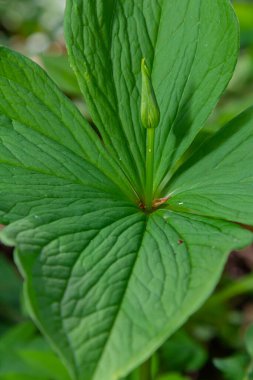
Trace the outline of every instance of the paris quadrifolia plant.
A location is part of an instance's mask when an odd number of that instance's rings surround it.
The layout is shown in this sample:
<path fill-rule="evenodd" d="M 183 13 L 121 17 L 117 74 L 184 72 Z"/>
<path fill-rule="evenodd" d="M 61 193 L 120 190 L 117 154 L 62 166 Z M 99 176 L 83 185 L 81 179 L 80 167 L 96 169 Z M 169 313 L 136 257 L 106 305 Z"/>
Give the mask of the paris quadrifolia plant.
<path fill-rule="evenodd" d="M 247 110 L 194 149 L 190 148 L 227 85 L 233 73 L 238 53 L 239 39 L 238 24 L 229 0 L 67 0 L 65 19 L 65 33 L 69 59 L 96 129 L 89 124 L 71 101 L 64 96 L 41 68 L 25 57 L 4 47 L 0 47 L 0 195 L 1 223 L 6 226 L 1 233 L 2 242 L 15 247 L 15 261 L 24 278 L 24 292 L 30 315 L 58 353 L 75 380 L 118 380 L 144 361 L 201 306 L 216 286 L 230 251 L 249 245 L 253 240 L 253 235 L 245 226 L 253 225 L 253 107 Z"/>

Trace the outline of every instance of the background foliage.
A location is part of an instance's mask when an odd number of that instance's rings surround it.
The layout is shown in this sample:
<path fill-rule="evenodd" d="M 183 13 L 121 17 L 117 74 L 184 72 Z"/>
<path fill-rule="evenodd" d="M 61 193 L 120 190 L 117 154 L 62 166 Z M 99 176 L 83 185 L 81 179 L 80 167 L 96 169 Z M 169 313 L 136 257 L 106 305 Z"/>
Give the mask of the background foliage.
<path fill-rule="evenodd" d="M 209 380 L 248 380 L 253 379 L 253 328 L 249 326 L 253 325 L 253 273 L 253 249 L 249 248 L 242 252 L 233 252 L 225 270 L 221 281 L 215 293 L 197 314 L 192 317 L 185 326 L 166 342 L 152 359 L 153 374 L 156 380 L 185 380 L 190 379 Z M 12 261 L 12 252 L 3 247 L 0 256 L 0 380 L 16 380 L 31 379 L 36 380 L 69 379 L 67 372 L 33 324 L 27 316 L 26 307 L 22 299 L 22 281 Z M 62 23 L 64 7 L 64 0 L 0 0 L 0 42 L 31 57 L 42 65 L 66 94 L 71 97 L 89 118 L 85 107 L 80 100 L 78 85 L 70 69 L 66 58 Z M 227 90 L 218 107 L 210 118 L 203 133 L 209 134 L 211 130 L 216 129 L 245 109 L 253 103 L 253 1 L 233 1 L 241 26 L 241 52 L 235 74 Z M 128 380 L 134 380 L 138 372 L 131 374 Z"/>

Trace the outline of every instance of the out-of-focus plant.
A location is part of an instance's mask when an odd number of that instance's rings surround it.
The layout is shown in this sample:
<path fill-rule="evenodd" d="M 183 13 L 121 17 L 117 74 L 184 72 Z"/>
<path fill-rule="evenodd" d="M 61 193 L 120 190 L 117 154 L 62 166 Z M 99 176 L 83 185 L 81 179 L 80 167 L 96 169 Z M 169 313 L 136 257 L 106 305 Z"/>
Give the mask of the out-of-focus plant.
<path fill-rule="evenodd" d="M 0 343 L 0 380 L 70 380 L 68 373 L 61 362 L 52 351 L 44 339 L 38 334 L 37 330 L 31 322 L 24 322 L 10 329 L 5 334 L 1 336 Z"/>
<path fill-rule="evenodd" d="M 63 37 L 62 19 L 65 5 L 65 0 L 0 0 L 0 42 L 7 44 L 29 55 L 34 55 L 49 49 L 51 44 L 59 38 L 62 43 Z"/>
<path fill-rule="evenodd" d="M 226 380 L 253 380 L 253 324 L 248 330 L 245 335 L 244 344 L 244 349 L 230 357 L 225 358 L 221 359 L 215 359 L 214 362 L 215 366 L 221 371 L 222 371 Z"/>

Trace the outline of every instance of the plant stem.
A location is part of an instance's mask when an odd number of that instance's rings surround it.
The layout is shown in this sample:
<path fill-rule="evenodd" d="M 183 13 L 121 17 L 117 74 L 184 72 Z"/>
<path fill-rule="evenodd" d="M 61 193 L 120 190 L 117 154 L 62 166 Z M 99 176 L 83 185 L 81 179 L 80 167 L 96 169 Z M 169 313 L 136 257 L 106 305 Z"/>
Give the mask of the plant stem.
<path fill-rule="evenodd" d="M 144 362 L 140 368 L 140 380 L 152 380 L 152 376 L 151 363 L 151 358 Z"/>
<path fill-rule="evenodd" d="M 146 197 L 145 201 L 147 210 L 151 210 L 152 208 L 153 196 L 153 182 L 154 162 L 154 150 L 155 132 L 155 128 L 147 128 L 147 136 L 146 157 Z"/>

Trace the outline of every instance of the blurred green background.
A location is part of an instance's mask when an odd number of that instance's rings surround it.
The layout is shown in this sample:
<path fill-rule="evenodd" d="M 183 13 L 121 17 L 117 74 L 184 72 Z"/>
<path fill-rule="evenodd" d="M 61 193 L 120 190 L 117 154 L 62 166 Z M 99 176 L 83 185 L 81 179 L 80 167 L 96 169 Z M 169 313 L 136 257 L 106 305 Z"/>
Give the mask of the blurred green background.
<path fill-rule="evenodd" d="M 253 248 L 249 247 L 245 251 L 232 253 L 219 285 L 214 293 L 198 313 L 193 316 L 184 327 L 168 340 L 152 358 L 151 363 L 154 380 L 253 380 L 253 316 Z M 1 245 L 0 250 L 0 380 L 69 380 L 67 371 L 27 315 L 27 308 L 22 299 L 22 280 L 13 263 L 12 250 Z M 63 33 L 64 0 L 0 0 L 0 44 L 8 46 L 30 57 L 45 68 L 58 85 L 77 105 L 88 118 L 89 116 L 81 98 L 77 82 L 68 64 Z M 243 1 L 235 0 L 233 2 L 241 27 L 241 51 L 234 77 L 215 111 L 214 111 L 202 133 L 198 137 L 199 141 L 211 134 L 236 115 L 253 104 L 253 1 Z M 142 369 L 138 369 L 126 380 L 137 380 Z"/>

